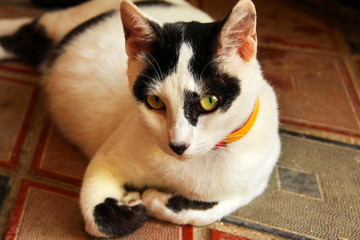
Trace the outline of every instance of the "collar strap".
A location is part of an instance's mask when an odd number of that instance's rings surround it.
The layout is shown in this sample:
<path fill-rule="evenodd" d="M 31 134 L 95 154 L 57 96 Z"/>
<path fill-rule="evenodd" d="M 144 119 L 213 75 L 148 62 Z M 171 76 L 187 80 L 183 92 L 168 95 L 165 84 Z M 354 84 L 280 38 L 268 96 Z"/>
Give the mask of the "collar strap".
<path fill-rule="evenodd" d="M 256 120 L 258 115 L 259 109 L 259 98 L 257 98 L 257 100 L 255 104 L 254 109 L 251 115 L 248 120 L 242 127 L 226 136 L 226 137 L 223 141 L 219 142 L 216 146 L 217 148 L 222 147 L 226 144 L 232 143 L 237 141 L 246 135 L 251 129 L 255 123 Z"/>

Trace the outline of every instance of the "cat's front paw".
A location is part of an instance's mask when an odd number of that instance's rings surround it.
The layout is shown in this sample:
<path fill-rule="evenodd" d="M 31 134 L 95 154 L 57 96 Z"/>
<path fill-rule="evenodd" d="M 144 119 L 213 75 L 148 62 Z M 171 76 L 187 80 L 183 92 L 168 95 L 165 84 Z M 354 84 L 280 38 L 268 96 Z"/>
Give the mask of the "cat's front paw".
<path fill-rule="evenodd" d="M 176 216 L 172 210 L 166 206 L 169 200 L 174 195 L 167 193 L 161 192 L 157 190 L 153 189 L 147 189 L 142 195 L 142 201 L 145 206 L 147 214 L 156 218 L 167 221 L 180 224 L 181 223 L 177 222 L 175 218 Z"/>
<path fill-rule="evenodd" d="M 94 210 L 94 218 L 96 226 L 99 232 L 103 234 L 107 237 L 121 237 L 129 234 L 133 232 L 142 226 L 146 222 L 147 217 L 144 205 L 140 202 L 136 200 L 131 200 L 127 203 L 119 202 L 112 198 L 107 198 L 104 202 L 97 205 Z"/>
<path fill-rule="evenodd" d="M 152 216 L 159 219 L 182 225 L 187 224 L 191 224 L 200 226 L 209 224 L 217 220 L 212 215 L 212 211 L 218 204 L 218 202 L 211 202 L 195 200 L 191 200 L 185 197 L 180 195 L 176 195 L 165 193 L 153 189 L 149 189 L 144 192 L 142 196 L 142 200 L 146 208 L 148 215 Z"/>

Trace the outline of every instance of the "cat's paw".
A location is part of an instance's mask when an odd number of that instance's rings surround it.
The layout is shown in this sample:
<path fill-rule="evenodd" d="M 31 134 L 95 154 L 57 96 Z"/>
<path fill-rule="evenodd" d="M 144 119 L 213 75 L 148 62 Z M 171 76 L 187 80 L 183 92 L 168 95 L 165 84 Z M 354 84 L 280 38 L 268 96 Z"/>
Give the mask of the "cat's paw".
<path fill-rule="evenodd" d="M 107 198 L 104 202 L 97 205 L 94 210 L 94 218 L 96 226 L 98 231 L 103 234 L 107 237 L 120 237 L 124 236 L 133 232 L 142 226 L 145 222 L 147 218 L 145 208 L 138 196 L 139 196 L 139 193 L 130 193 L 125 196 L 120 202 L 112 198 Z"/>
<path fill-rule="evenodd" d="M 218 202 L 210 202 L 194 200 L 187 199 L 187 198 L 180 195 L 176 195 L 165 193 L 153 189 L 149 189 L 144 192 L 142 196 L 142 200 L 146 208 L 148 215 L 155 217 L 159 219 L 171 222 L 177 224 L 191 224 L 200 226 L 209 224 L 215 221 L 216 217 L 211 216 L 211 212 L 215 206 L 217 206 Z"/>
<path fill-rule="evenodd" d="M 169 201 L 173 196 L 172 194 L 168 193 L 161 192 L 157 190 L 153 189 L 147 189 L 142 195 L 142 199 L 143 203 L 145 206 L 147 214 L 156 218 L 174 223 L 179 224 L 184 224 L 181 222 L 181 218 L 178 218 L 177 214 L 172 209 L 167 207 L 168 200 Z"/>

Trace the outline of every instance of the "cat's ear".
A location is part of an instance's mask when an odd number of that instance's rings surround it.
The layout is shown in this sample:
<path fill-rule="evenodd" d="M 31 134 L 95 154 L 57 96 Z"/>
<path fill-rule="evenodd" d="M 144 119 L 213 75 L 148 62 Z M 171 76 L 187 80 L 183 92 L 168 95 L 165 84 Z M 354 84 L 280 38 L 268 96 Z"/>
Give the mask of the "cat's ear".
<path fill-rule="evenodd" d="M 126 51 L 129 58 L 135 58 L 142 54 L 154 51 L 156 41 L 158 38 L 155 27 L 157 23 L 150 22 L 142 13 L 132 2 L 128 1 L 123 1 L 120 6 L 121 18 L 124 30 Z"/>
<path fill-rule="evenodd" d="M 223 26 L 220 33 L 219 42 L 218 54 L 224 56 L 228 56 L 232 54 L 237 54 L 245 61 L 250 61 L 256 54 L 257 45 L 256 26 L 256 12 L 255 7 L 251 0 L 240 0 L 224 20 Z"/>

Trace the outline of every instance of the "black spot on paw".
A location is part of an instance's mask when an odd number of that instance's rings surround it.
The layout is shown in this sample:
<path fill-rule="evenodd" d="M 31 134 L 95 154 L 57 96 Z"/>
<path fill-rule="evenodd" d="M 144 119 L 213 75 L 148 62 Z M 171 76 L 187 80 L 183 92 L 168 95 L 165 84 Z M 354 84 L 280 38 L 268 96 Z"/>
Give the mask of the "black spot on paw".
<path fill-rule="evenodd" d="M 109 237 L 120 237 L 124 236 L 133 232 L 142 226 L 145 222 L 147 218 L 145 208 L 142 204 L 137 205 L 133 206 L 121 205 L 117 205 L 117 200 L 111 198 L 107 198 L 103 203 L 97 205 L 94 210 L 94 214 L 95 222 L 98 227 L 99 231 L 105 234 Z"/>
<path fill-rule="evenodd" d="M 211 208 L 217 204 L 217 202 L 208 202 L 195 200 L 191 200 L 179 195 L 178 195 L 169 199 L 166 205 L 167 207 L 175 212 L 179 212 L 179 211 L 188 209 L 201 210 L 206 210 Z"/>

